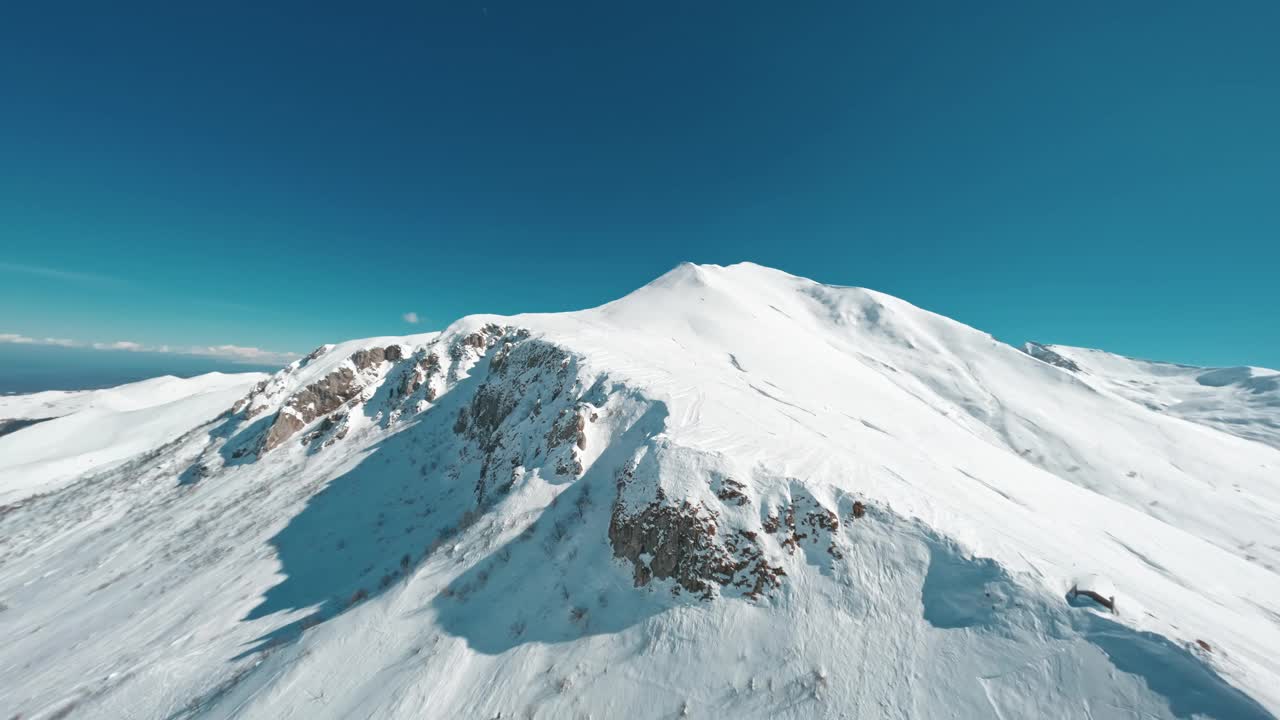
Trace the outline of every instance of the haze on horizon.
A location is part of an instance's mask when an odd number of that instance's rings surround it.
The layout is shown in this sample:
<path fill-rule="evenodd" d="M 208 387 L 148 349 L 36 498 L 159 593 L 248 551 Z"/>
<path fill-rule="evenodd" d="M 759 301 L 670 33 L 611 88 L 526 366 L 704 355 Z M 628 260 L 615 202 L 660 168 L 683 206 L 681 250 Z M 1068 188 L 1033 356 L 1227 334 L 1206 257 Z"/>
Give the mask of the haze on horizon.
<path fill-rule="evenodd" d="M 825 282 L 879 289 L 1017 344 L 1027 340 L 1092 347 L 1138 357 L 1197 364 L 1280 366 L 1280 334 L 1268 330 L 1280 305 L 1280 218 L 1273 190 L 1280 185 L 1280 98 L 1274 90 L 1280 5 L 1246 1 L 1227 10 L 1189 3 L 1086 3 L 1053 9 L 1005 1 L 979 8 L 940 1 L 898 8 L 825 3 L 800 8 L 761 3 L 625 8 L 578 3 L 394 3 L 359 12 L 292 2 L 272 6 L 233 2 L 209 7 L 151 3 L 140 14 L 90 3 L 14 7 L 0 30 L 6 111 L 0 121 L 0 343 L 61 363 L 116 364 L 122 352 L 146 351 L 175 368 L 195 356 L 223 368 L 278 366 L 324 342 L 442 328 L 462 314 L 578 310 L 620 297 L 684 260 L 725 264 L 748 260 Z"/>

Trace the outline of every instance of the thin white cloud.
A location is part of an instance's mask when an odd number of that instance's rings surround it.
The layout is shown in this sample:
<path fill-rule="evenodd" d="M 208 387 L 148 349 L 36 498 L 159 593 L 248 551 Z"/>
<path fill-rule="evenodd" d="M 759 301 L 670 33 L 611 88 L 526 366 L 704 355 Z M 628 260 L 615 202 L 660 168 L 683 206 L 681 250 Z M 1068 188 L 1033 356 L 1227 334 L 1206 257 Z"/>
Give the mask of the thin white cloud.
<path fill-rule="evenodd" d="M 250 347 L 225 344 L 226 345 L 187 348 L 177 351 L 186 354 L 226 359 L 240 362 L 264 364 L 287 363 L 301 356 L 297 353 L 269 351 L 255 347 Z"/>
<path fill-rule="evenodd" d="M 418 324 L 421 320 L 419 316 L 416 312 L 410 311 L 402 315 L 402 319 L 406 322 L 412 324 Z"/>
<path fill-rule="evenodd" d="M 67 282 L 95 285 L 121 286 L 129 284 L 120 278 L 94 273 L 75 271 L 49 267 L 5 262 L 0 262 L 0 272 L 26 275 Z"/>
<path fill-rule="evenodd" d="M 128 341 L 116 341 L 109 343 L 94 343 L 90 346 L 96 350 L 119 350 L 140 352 L 148 349 L 139 343 Z"/>
<path fill-rule="evenodd" d="M 37 338 L 15 333 L 0 333 L 0 343 L 32 345 L 43 345 L 80 348 L 104 351 L 163 353 L 203 357 L 245 364 L 282 365 L 300 357 L 299 353 L 265 350 L 260 348 L 227 344 L 212 346 L 188 346 L 150 345 L 129 341 L 97 342 L 83 342 L 61 338 Z"/>
<path fill-rule="evenodd" d="M 0 343 L 21 344 L 51 345 L 65 347 L 75 347 L 79 345 L 76 341 L 68 339 L 47 337 L 43 338 L 36 338 L 14 333 L 0 333 Z"/>
<path fill-rule="evenodd" d="M 70 339 L 45 337 L 47 338 L 41 338 L 38 342 L 45 345 L 51 345 L 65 347 L 75 347 L 78 343 Z"/>

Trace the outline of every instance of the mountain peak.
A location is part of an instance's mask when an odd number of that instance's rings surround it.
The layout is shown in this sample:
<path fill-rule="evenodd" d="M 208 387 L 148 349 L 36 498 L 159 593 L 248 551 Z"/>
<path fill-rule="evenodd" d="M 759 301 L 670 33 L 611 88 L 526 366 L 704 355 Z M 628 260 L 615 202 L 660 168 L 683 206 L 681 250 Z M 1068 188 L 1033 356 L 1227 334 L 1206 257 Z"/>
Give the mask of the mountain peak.
<path fill-rule="evenodd" d="M 181 409 L 182 431 L 149 431 L 147 446 L 41 495 L 17 495 L 0 513 L 2 628 L 15 641 L 0 649 L 0 665 L 21 670 L 0 692 L 0 705 L 27 715 L 56 714 L 71 706 L 99 715 L 284 717 L 416 717 L 422 714 L 477 717 L 572 716 L 899 717 L 1029 716 L 1046 707 L 1083 720 L 1114 706 L 1152 717 L 1269 717 L 1280 704 L 1280 625 L 1278 448 L 1121 391 L 1129 379 L 1113 364 L 1057 346 L 1008 347 L 983 332 L 874 291 L 825 285 L 758 265 L 681 265 L 618 301 L 573 313 L 465 317 L 439 333 L 351 341 L 322 347 L 272 376 L 244 383 L 220 415 Z M 84 410 L 0 437 L 0 449 L 37 437 L 57 448 L 61 423 L 84 436 L 137 437 L 141 426 Z M 1239 374 L 1224 373 L 1198 387 L 1247 393 Z M 50 456 L 25 471 L 54 473 L 67 458 Z"/>

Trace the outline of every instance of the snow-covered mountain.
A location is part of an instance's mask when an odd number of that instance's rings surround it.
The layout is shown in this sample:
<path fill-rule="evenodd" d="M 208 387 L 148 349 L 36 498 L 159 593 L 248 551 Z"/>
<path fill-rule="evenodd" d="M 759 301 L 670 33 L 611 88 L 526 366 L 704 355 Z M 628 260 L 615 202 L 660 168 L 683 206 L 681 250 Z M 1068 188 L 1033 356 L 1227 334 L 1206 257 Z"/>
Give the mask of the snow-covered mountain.
<path fill-rule="evenodd" d="M 1135 359 L 1091 349 L 1027 343 L 1026 352 L 1076 373 L 1085 382 L 1140 403 L 1146 407 L 1207 425 L 1244 438 L 1253 439 L 1280 448 L 1280 371 L 1254 367 L 1207 368 Z"/>
<path fill-rule="evenodd" d="M 55 391 L 0 397 L 0 504 L 24 495 L 50 491 L 88 473 L 101 472 L 121 462 L 158 449 L 217 416 L 265 375 L 258 373 L 229 374 L 211 373 L 188 379 L 165 376 L 108 389 L 84 391 Z M 26 428 L 20 436 L 13 433 Z"/>
<path fill-rule="evenodd" d="M 270 378 L 248 378 L 218 418 L 192 407 L 185 432 L 173 438 L 121 416 L 86 429 L 146 447 L 46 492 L 0 469 L 0 642 L 0 716 L 134 718 L 708 717 L 863 718 L 1274 718 L 1280 698 L 1280 451 L 1266 430 L 1279 419 L 1266 370 L 1160 373 L 1157 366 L 1075 348 L 1006 346 L 984 333 L 871 290 L 829 286 L 749 264 L 727 267 L 683 265 L 624 298 L 592 310 L 566 314 L 466 317 L 442 332 L 326 345 Z M 0 437 L 0 468 L 39 430 L 52 420 Z"/>

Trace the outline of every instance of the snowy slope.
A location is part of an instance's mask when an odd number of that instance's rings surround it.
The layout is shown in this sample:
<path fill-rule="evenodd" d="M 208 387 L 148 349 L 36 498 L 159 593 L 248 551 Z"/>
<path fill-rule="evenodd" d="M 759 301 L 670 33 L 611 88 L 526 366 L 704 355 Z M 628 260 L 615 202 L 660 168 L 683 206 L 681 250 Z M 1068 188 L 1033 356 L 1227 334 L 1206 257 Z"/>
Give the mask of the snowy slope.
<path fill-rule="evenodd" d="M 31 423 L 15 422 L 0 437 L 0 505 L 28 494 L 49 491 L 75 478 L 106 469 L 132 457 L 153 451 L 224 411 L 229 404 L 266 376 L 260 373 L 227 374 L 211 373 L 187 379 L 166 376 L 103 390 L 83 391 L 56 391 L 0 397 L 0 422 L 39 420 Z"/>
<path fill-rule="evenodd" d="M 968 327 L 871 290 L 833 287 L 745 263 L 729 267 L 683 265 L 619 301 L 575 314 L 467 317 L 441 333 L 327 345 L 251 390 L 216 421 L 192 415 L 191 430 L 159 453 L 15 505 L 0 517 L 0 603 L 0 707 L 33 718 L 76 712 L 89 717 L 500 717 L 1271 718 L 1280 706 L 1280 449 L 1154 410 L 1093 379 L 1048 364 Z M 1072 587 L 1116 600 L 1111 613 Z"/>
<path fill-rule="evenodd" d="M 1207 368 L 1135 359 L 1095 350 L 1056 345 L 1030 347 L 1030 351 L 1041 348 L 1069 361 L 1081 379 L 1101 389 L 1105 389 L 1152 409 L 1206 425 L 1242 437 L 1280 448 L 1280 371 L 1254 367 Z"/>

